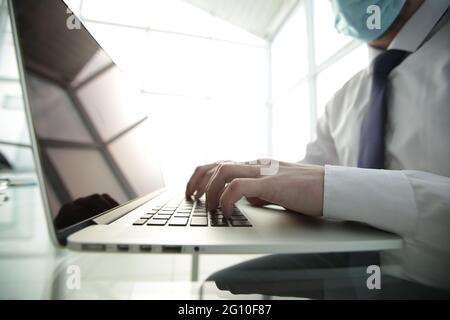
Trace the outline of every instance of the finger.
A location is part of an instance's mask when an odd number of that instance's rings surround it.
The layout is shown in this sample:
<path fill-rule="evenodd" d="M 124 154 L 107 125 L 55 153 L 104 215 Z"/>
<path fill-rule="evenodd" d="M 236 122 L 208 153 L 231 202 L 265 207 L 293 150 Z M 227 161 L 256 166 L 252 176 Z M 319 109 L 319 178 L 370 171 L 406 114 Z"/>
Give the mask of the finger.
<path fill-rule="evenodd" d="M 198 186 L 199 181 L 201 180 L 205 173 L 206 173 L 211 169 L 217 166 L 217 163 L 213 163 L 211 164 L 205 165 L 197 167 L 194 171 L 187 184 L 185 193 L 186 197 L 186 198 L 190 198 L 194 193 L 196 190 Z"/>
<path fill-rule="evenodd" d="M 195 194 L 195 198 L 198 199 L 199 199 L 205 194 L 209 181 L 215 172 L 215 168 L 214 168 L 212 169 L 211 169 L 203 176 L 198 184 L 198 186 Z"/>
<path fill-rule="evenodd" d="M 232 215 L 234 202 L 235 203 L 240 200 L 243 196 L 251 198 L 259 198 L 262 193 L 262 189 L 264 185 L 264 179 L 244 178 L 240 178 L 238 179 L 234 179 L 225 189 L 220 198 L 220 203 L 224 216 L 228 218 Z"/>
<path fill-rule="evenodd" d="M 255 178 L 259 177 L 259 169 L 256 167 L 247 165 L 239 164 L 221 164 L 216 170 L 216 171 L 211 178 L 208 184 L 206 192 L 206 201 L 207 211 L 216 210 L 219 205 L 219 200 L 223 190 L 226 184 L 233 180 L 237 178 Z"/>
<path fill-rule="evenodd" d="M 253 206 L 257 206 L 258 207 L 267 205 L 271 204 L 271 203 L 262 199 L 254 197 L 247 197 L 248 202 Z"/>

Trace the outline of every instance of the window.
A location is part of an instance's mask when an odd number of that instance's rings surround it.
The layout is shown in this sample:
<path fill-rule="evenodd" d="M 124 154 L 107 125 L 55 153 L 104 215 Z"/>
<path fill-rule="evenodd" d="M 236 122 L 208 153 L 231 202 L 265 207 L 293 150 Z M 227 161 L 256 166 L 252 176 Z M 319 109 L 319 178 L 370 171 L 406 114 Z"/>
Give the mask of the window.
<path fill-rule="evenodd" d="M 196 164 L 223 159 L 250 159 L 267 156 L 293 161 L 302 159 L 306 145 L 314 136 L 316 119 L 322 115 L 326 103 L 338 89 L 369 61 L 364 45 L 347 37 L 338 35 L 334 28 L 332 7 L 329 1 L 300 0 L 273 39 L 266 41 L 221 20 L 198 8 L 179 0 L 136 0 L 131 7 L 125 0 L 66 0 L 69 5 L 81 18 L 103 47 L 131 78 L 135 80 L 144 95 L 143 106 L 153 122 L 163 151 L 161 155 L 167 184 L 183 182 Z M 196 150 L 192 152 L 192 144 L 198 144 Z"/>
<path fill-rule="evenodd" d="M 309 142 L 310 125 L 309 108 L 309 101 L 308 84 L 304 81 L 296 86 L 276 102 L 273 107 L 273 119 L 272 123 L 273 137 L 274 142 L 272 147 L 277 159 L 281 159 L 285 161 L 297 161 L 305 156 L 305 150 L 304 146 Z"/>
<path fill-rule="evenodd" d="M 352 42 L 352 38 L 338 34 L 334 27 L 334 16 L 332 8 L 331 1 L 311 1 L 307 4 L 311 6 L 313 13 L 314 28 L 315 54 L 315 61 L 319 64 L 323 63 L 335 53 L 345 46 Z"/>
<path fill-rule="evenodd" d="M 12 166 L 15 171 L 25 172 L 32 171 L 34 167 L 32 154 L 30 146 L 30 142 L 24 108 L 22 91 L 19 79 L 16 57 L 13 40 L 10 21 L 5 1 L 0 2 L 0 152 Z"/>
<path fill-rule="evenodd" d="M 306 7 L 302 1 L 293 12 L 283 26 L 273 41 L 271 47 L 272 69 L 272 96 L 275 101 L 281 96 L 298 84 L 300 80 L 306 76 L 308 72 L 308 47 L 306 17 Z"/>
<path fill-rule="evenodd" d="M 92 34 L 130 79 L 135 80 L 143 95 L 141 105 L 151 120 L 155 143 L 160 143 L 161 159 L 166 185 L 179 185 L 187 179 L 195 165 L 220 159 L 245 160 L 267 156 L 267 114 L 266 105 L 268 86 L 268 71 L 267 42 L 255 36 L 181 0 L 135 0 L 131 6 L 126 0 L 99 0 L 93 1 L 70 0 L 65 1 L 81 19 Z M 83 101 L 83 95 L 92 94 L 96 91 L 93 84 L 79 89 L 79 98 Z M 99 115 L 94 106 L 91 116 L 94 122 L 108 115 Z M 110 146 L 112 152 L 118 152 L 122 146 L 118 143 Z M 108 137 L 108 132 L 101 134 Z"/>
<path fill-rule="evenodd" d="M 273 40 L 271 47 L 272 65 L 272 78 L 273 98 L 271 103 L 272 113 L 272 156 L 284 160 L 302 160 L 307 142 L 314 138 L 316 119 L 322 115 L 325 105 L 337 90 L 341 88 L 351 77 L 368 64 L 368 53 L 366 47 L 351 38 L 339 35 L 334 29 L 334 19 L 331 2 L 327 1 L 302 0 L 288 18 Z"/>
<path fill-rule="evenodd" d="M 329 66 L 319 73 L 317 75 L 317 112 L 318 116 L 322 116 L 326 104 L 332 97 L 350 78 L 367 65 L 367 58 L 368 56 L 367 47 L 363 46 L 360 46 Z"/>

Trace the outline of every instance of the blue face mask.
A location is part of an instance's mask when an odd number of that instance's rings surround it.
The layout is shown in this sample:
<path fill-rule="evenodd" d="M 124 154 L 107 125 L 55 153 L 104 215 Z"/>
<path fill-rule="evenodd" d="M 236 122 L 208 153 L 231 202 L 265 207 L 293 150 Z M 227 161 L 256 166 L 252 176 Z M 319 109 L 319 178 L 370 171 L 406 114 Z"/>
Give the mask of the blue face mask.
<path fill-rule="evenodd" d="M 366 42 L 372 41 L 382 36 L 389 28 L 400 14 L 407 0 L 333 0 L 333 6 L 335 13 L 335 26 L 338 32 Z"/>

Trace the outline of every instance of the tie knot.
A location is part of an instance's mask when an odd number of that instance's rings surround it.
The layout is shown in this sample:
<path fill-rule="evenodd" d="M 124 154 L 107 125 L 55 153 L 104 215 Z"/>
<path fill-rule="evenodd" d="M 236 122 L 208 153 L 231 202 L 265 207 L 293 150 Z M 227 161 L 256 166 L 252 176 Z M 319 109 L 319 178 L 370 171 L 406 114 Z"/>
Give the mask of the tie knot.
<path fill-rule="evenodd" d="M 387 77 L 391 72 L 395 68 L 406 58 L 409 53 L 407 51 L 399 50 L 388 50 L 376 57 L 373 63 L 373 71 L 374 75 L 382 76 L 383 77 Z"/>

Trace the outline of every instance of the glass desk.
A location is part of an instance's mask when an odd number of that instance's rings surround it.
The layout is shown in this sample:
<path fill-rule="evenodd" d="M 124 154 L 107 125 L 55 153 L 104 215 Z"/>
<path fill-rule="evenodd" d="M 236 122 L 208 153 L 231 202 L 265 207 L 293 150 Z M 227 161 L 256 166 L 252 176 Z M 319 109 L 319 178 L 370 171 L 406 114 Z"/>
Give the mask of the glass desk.
<path fill-rule="evenodd" d="M 323 299 L 340 299 L 379 298 L 368 290 L 366 284 L 367 277 L 366 268 L 350 267 L 346 264 L 329 266 L 321 262 L 314 267 L 317 262 L 315 255 L 308 255 L 308 259 L 314 262 L 304 269 L 305 255 L 208 255 L 194 256 L 182 254 L 87 253 L 70 251 L 64 248 L 55 247 L 50 240 L 37 184 L 8 188 L 2 192 L 6 200 L 0 204 L 0 214 L 2 218 L 0 224 L 0 299 L 203 299 L 302 299 L 306 298 Z M 348 286 L 348 277 L 350 273 L 356 288 L 346 291 L 341 289 Z M 383 278 L 383 285 L 395 284 L 395 279 Z M 402 287 L 415 289 L 417 285 L 405 282 Z M 394 290 L 387 298 L 397 298 L 400 293 Z M 420 288 L 421 292 L 426 292 L 427 288 Z"/>

